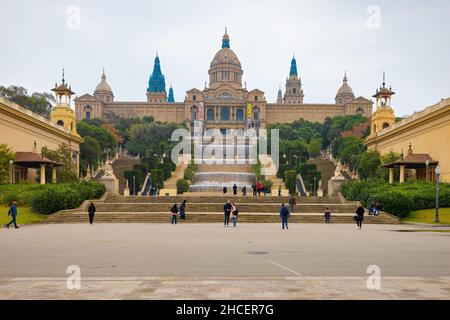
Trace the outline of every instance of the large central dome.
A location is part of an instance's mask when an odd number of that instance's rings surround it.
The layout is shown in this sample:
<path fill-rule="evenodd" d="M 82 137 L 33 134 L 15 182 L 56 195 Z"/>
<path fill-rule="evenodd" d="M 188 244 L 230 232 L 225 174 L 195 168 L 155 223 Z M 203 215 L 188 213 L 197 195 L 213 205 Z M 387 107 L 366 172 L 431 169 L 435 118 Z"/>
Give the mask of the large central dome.
<path fill-rule="evenodd" d="M 241 88 L 242 86 L 242 75 L 243 73 L 240 61 L 234 51 L 230 49 L 230 42 L 229 37 L 226 30 L 222 40 L 222 47 L 216 54 L 213 59 L 211 63 L 209 72 L 210 78 L 210 87 L 217 87 L 224 83 L 228 83 Z"/>

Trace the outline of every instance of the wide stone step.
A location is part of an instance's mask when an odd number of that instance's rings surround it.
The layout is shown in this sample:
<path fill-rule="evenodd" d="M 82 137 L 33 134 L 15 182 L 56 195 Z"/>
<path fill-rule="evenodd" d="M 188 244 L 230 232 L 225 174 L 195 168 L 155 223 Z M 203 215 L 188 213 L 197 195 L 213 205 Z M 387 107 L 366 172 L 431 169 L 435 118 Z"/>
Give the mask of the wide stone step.
<path fill-rule="evenodd" d="M 96 205 L 97 212 L 169 212 L 173 203 L 170 203 L 107 203 Z M 356 206 L 344 204 L 300 204 L 295 206 L 294 212 L 302 213 L 303 212 L 323 213 L 328 208 L 333 213 L 355 212 Z M 277 213 L 280 209 L 280 204 L 264 203 L 246 203 L 244 204 L 237 204 L 240 213 L 264 212 L 265 213 Z M 186 210 L 188 212 L 222 212 L 223 210 L 224 203 L 188 203 Z"/>
<path fill-rule="evenodd" d="M 190 203 L 216 203 L 221 204 L 225 203 L 228 199 L 239 204 L 248 203 L 273 203 L 280 204 L 289 202 L 289 197 L 267 197 L 263 196 L 255 197 L 251 196 L 251 190 L 248 190 L 249 196 L 245 197 L 239 195 L 234 197 L 232 194 L 225 195 L 203 196 L 161 196 L 157 197 L 145 196 L 134 196 L 126 197 L 114 195 L 109 195 L 105 203 L 181 203 L 185 198 Z M 312 198 L 300 198 L 296 198 L 297 203 L 304 204 L 310 203 L 317 204 L 340 204 L 341 202 L 338 197 Z"/>
<path fill-rule="evenodd" d="M 118 213 L 110 213 L 97 213 L 95 217 L 95 222 L 114 223 L 168 223 L 171 219 L 171 215 L 167 213 L 128 213 L 124 212 Z M 89 216 L 85 213 L 61 213 L 50 216 L 45 223 L 87 223 Z M 278 215 L 261 213 L 256 213 L 252 214 L 240 214 L 238 218 L 238 223 L 279 223 L 280 219 Z M 193 213 L 187 215 L 187 219 L 180 222 L 186 223 L 223 223 L 224 215 L 219 213 Z M 324 223 L 323 215 L 310 213 L 311 214 L 296 214 L 292 215 L 289 221 L 292 223 Z M 377 217 L 369 216 L 365 218 L 365 223 L 374 224 L 396 224 L 400 222 L 388 215 L 382 214 Z M 332 216 L 332 223 L 354 223 L 352 213 L 345 213 L 341 214 L 336 214 Z"/>

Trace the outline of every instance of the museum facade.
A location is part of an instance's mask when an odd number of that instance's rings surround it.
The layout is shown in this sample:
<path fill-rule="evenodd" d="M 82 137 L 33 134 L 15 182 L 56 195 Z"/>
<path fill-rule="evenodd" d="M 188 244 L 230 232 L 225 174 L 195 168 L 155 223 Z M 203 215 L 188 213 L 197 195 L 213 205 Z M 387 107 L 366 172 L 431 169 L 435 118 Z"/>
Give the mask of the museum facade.
<path fill-rule="evenodd" d="M 276 102 L 270 103 L 266 100 L 264 92 L 258 89 L 248 90 L 242 81 L 243 71 L 241 64 L 236 54 L 231 48 L 229 36 L 225 30 L 221 48 L 215 55 L 210 65 L 209 74 L 209 84 L 205 83 L 204 90 L 194 88 L 186 92 L 184 102 L 175 102 L 172 86 L 167 93 L 165 77 L 162 72 L 160 58 L 156 55 L 153 71 L 150 77 L 146 94 L 146 101 L 138 102 L 129 102 L 115 101 L 113 92 L 106 80 L 105 71 L 93 94 L 85 94 L 75 99 L 75 112 L 77 120 L 97 118 L 103 118 L 110 113 L 126 118 L 153 116 L 156 121 L 192 124 L 197 120 L 201 120 L 205 129 L 244 129 L 250 125 L 257 128 L 263 128 L 272 123 L 290 123 L 300 119 L 322 123 L 327 117 L 331 118 L 340 115 L 359 115 L 371 117 L 373 102 L 363 97 L 355 97 L 352 88 L 349 86 L 346 73 L 335 98 L 335 103 L 325 104 L 309 104 L 304 102 L 304 95 L 295 57 L 292 58 L 289 75 L 286 79 L 284 94 L 279 88 Z"/>

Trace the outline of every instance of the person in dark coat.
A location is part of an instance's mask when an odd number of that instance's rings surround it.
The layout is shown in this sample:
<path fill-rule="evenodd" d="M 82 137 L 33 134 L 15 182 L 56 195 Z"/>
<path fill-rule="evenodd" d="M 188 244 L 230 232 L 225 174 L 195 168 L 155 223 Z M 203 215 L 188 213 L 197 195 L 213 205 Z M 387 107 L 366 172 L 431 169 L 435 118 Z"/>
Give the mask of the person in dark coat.
<path fill-rule="evenodd" d="M 289 200 L 290 212 L 292 213 L 294 212 L 294 208 L 296 204 L 296 200 L 294 196 L 292 194 Z"/>
<path fill-rule="evenodd" d="M 96 211 L 96 208 L 93 202 L 92 201 L 89 207 L 88 208 L 89 222 L 92 226 L 94 220 L 94 216 Z"/>
<path fill-rule="evenodd" d="M 225 203 L 223 210 L 224 208 L 224 226 L 228 226 L 229 224 L 230 215 L 232 210 L 232 206 L 229 200 L 228 200 L 226 204 Z"/>
<path fill-rule="evenodd" d="M 256 196 L 257 194 L 257 187 L 255 183 L 252 185 L 253 196 Z"/>
<path fill-rule="evenodd" d="M 243 196 L 247 196 L 247 189 L 245 185 L 242 189 L 242 192 Z"/>
<path fill-rule="evenodd" d="M 233 195 L 235 195 L 236 197 L 237 193 L 238 188 L 236 184 L 234 184 L 232 188 L 233 188 Z"/>
<path fill-rule="evenodd" d="M 227 187 L 223 187 L 223 194 L 226 194 L 227 192 Z"/>
<path fill-rule="evenodd" d="M 325 219 L 325 223 L 328 224 L 332 223 L 331 222 L 331 212 L 328 207 L 327 207 L 324 214 Z"/>
<path fill-rule="evenodd" d="M 20 227 L 17 226 L 17 213 L 18 215 L 17 207 L 17 203 L 14 199 L 11 203 L 10 208 L 9 206 L 8 216 L 11 216 L 12 219 L 6 226 L 8 229 L 11 224 L 14 224 L 14 226 L 16 229 Z"/>
<path fill-rule="evenodd" d="M 186 202 L 188 201 L 184 200 L 183 201 L 180 205 L 179 208 L 180 218 L 181 220 L 185 220 L 186 218 L 185 214 Z"/>
<path fill-rule="evenodd" d="M 178 209 L 177 204 L 174 204 L 171 209 L 171 216 L 172 214 L 171 224 L 177 224 L 177 219 Z"/>
<path fill-rule="evenodd" d="M 282 229 L 285 229 L 285 226 L 287 231 L 288 227 L 288 218 L 290 217 L 290 213 L 289 210 L 285 204 L 283 203 L 280 210 L 280 216 L 282 223 Z"/>
<path fill-rule="evenodd" d="M 357 226 L 360 230 L 362 228 L 362 224 L 363 224 L 365 210 L 364 207 L 360 206 L 359 206 L 356 211 L 356 220 Z"/>

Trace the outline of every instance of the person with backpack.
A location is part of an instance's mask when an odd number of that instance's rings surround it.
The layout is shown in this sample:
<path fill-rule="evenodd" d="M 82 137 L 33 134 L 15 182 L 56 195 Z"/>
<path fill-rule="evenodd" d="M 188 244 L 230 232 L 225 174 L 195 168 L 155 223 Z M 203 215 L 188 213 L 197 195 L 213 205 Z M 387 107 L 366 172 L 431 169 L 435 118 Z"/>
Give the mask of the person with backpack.
<path fill-rule="evenodd" d="M 94 217 L 96 210 L 96 208 L 93 202 L 92 201 L 89 207 L 88 207 L 89 223 L 92 225 L 94 221 Z"/>
<path fill-rule="evenodd" d="M 180 205 L 179 207 L 180 219 L 181 220 L 185 220 L 186 218 L 185 214 L 186 202 L 188 201 L 184 200 L 183 201 Z"/>
<path fill-rule="evenodd" d="M 232 203 L 232 219 L 233 227 L 236 227 L 237 225 L 238 209 L 235 203 Z"/>
<path fill-rule="evenodd" d="M 16 229 L 20 227 L 17 226 L 17 215 L 18 213 L 17 208 L 17 204 L 16 200 L 12 200 L 11 204 L 8 211 L 8 216 L 11 216 L 12 219 L 6 226 L 8 229 L 11 224 L 14 224 L 14 226 Z"/>
<path fill-rule="evenodd" d="M 232 206 L 229 200 L 227 200 L 226 204 L 225 204 L 223 209 L 224 211 L 224 226 L 228 226 L 229 224 L 230 215 L 232 210 Z"/>
<path fill-rule="evenodd" d="M 177 219 L 178 209 L 177 204 L 174 204 L 171 209 L 171 213 L 172 217 L 171 224 L 174 225 L 172 224 L 177 224 Z"/>
<path fill-rule="evenodd" d="M 280 210 L 280 216 L 282 223 L 282 229 L 284 230 L 286 226 L 286 230 L 288 230 L 288 218 L 290 217 L 290 213 L 289 210 L 285 204 L 283 203 Z"/>

